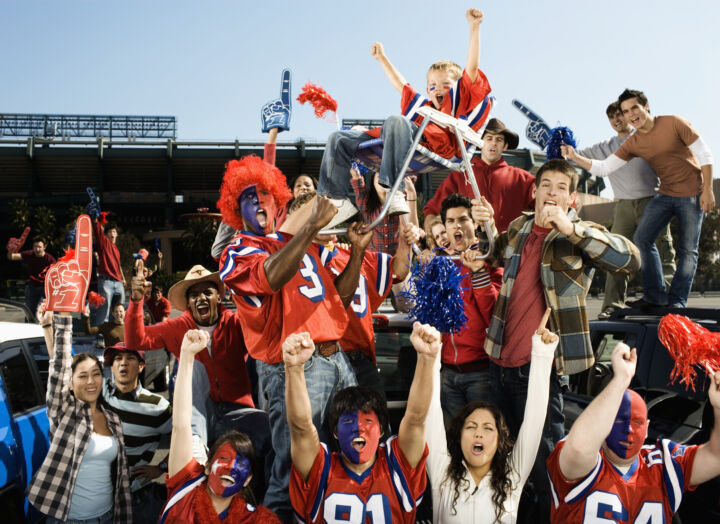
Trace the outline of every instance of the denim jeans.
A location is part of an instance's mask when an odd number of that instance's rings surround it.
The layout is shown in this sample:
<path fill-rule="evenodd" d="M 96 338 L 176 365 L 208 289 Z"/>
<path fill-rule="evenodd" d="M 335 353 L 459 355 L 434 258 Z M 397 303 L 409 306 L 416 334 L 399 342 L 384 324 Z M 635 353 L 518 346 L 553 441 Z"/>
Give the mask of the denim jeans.
<path fill-rule="evenodd" d="M 633 239 L 640 252 L 642 260 L 642 280 L 645 300 L 653 304 L 685 307 L 692 284 L 698 261 L 698 246 L 704 213 L 700 206 L 700 196 L 686 197 L 675 197 L 658 194 L 647 204 Z M 660 257 L 654 242 L 658 235 L 674 216 L 678 218 L 678 243 L 676 250 L 678 258 L 677 269 L 670 286 L 669 293 L 665 291 Z"/>
<path fill-rule="evenodd" d="M 124 303 L 125 295 L 125 291 L 121 281 L 115 280 L 108 276 L 102 274 L 98 276 L 98 293 L 104 297 L 105 301 L 97 310 L 96 318 L 99 325 L 110 320 L 112 308 L 116 303 Z"/>
<path fill-rule="evenodd" d="M 441 403 L 445 427 L 449 428 L 452 420 L 459 411 L 467 404 L 472 401 L 492 401 L 489 377 L 489 373 L 487 369 L 473 372 L 461 373 L 443 367 L 441 370 Z"/>
<path fill-rule="evenodd" d="M 152 482 L 144 487 L 132 493 L 133 515 L 133 524 L 156 524 L 167 499 L 167 490 L 164 484 L 160 484 Z"/>
<path fill-rule="evenodd" d="M 363 142 L 372 138 L 362 131 L 336 131 L 330 135 L 322 160 L 319 175 L 318 194 L 334 198 L 347 198 L 354 199 L 354 193 L 350 181 L 350 167 L 358 146 Z M 382 128 L 381 135 L 383 142 L 383 156 L 378 178 L 381 185 L 391 187 L 399 175 L 405 159 L 412 144 L 418 126 L 405 117 L 396 115 L 387 118 Z M 404 192 L 404 182 L 399 188 Z"/>
<path fill-rule="evenodd" d="M 276 513 L 283 521 L 290 522 L 293 514 L 289 498 L 289 481 L 291 461 L 290 452 L 290 435 L 286 412 L 284 363 L 268 364 L 262 361 L 257 361 L 260 408 L 268 412 L 275 458 L 272 463 L 268 487 L 263 504 Z M 325 426 L 333 398 L 338 391 L 357 384 L 354 373 L 344 352 L 340 350 L 329 357 L 323 357 L 316 354 L 306 363 L 304 368 L 307 389 L 311 405 L 313 422 L 318 431 L 321 441 L 328 443 L 332 435 Z"/>
<path fill-rule="evenodd" d="M 113 524 L 113 509 L 104 514 L 99 517 L 90 519 L 84 519 L 80 520 L 76 519 L 61 520 L 51 517 L 46 517 L 46 524 Z"/>
<path fill-rule="evenodd" d="M 539 518 L 538 523 L 547 522 L 550 512 L 550 492 L 546 462 L 556 443 L 565 436 L 564 425 L 563 400 L 560 380 L 553 367 L 551 372 L 548 410 L 542 437 L 530 477 L 534 497 L 530 500 L 535 509 L 531 513 Z M 506 368 L 491 362 L 489 372 L 494 404 L 500 409 L 507 421 L 512 437 L 516 439 L 523 420 L 528 390 L 530 363 L 514 368 Z"/>
<path fill-rule="evenodd" d="M 45 291 L 44 286 L 35 286 L 31 284 L 27 284 L 25 288 L 25 303 L 30 311 L 34 318 L 36 313 L 39 302 L 45 298 Z"/>

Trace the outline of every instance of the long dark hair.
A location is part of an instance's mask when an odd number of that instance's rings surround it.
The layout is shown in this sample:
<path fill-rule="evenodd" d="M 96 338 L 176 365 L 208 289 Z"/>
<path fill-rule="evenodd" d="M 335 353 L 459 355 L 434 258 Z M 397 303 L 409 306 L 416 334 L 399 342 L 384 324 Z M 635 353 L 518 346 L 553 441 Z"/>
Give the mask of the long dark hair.
<path fill-rule="evenodd" d="M 84 352 L 75 355 L 72 357 L 71 370 L 71 377 L 69 386 L 74 396 L 74 391 L 72 391 L 72 377 L 78 365 L 82 362 L 88 360 L 94 361 L 102 376 L 103 372 L 103 367 L 97 355 L 93 353 L 88 352 Z M 104 403 L 104 399 L 102 393 L 102 388 L 100 388 L 100 392 L 97 401 L 98 406 Z M 101 377 L 101 381 L 103 380 Z"/>
<path fill-rule="evenodd" d="M 475 401 L 466 405 L 452 420 L 446 433 L 448 452 L 450 456 L 450 463 L 445 477 L 450 480 L 454 491 L 451 506 L 453 515 L 456 515 L 456 504 L 461 490 L 468 490 L 471 484 L 465 477 L 465 461 L 461 446 L 461 434 L 467 418 L 477 409 L 489 411 L 494 418 L 498 433 L 496 452 L 492 459 L 490 468 L 491 478 L 490 484 L 493 492 L 492 501 L 495 507 L 496 520 L 499 519 L 504 510 L 504 503 L 512 487 L 510 455 L 514 445 L 508 427 L 500 410 L 493 404 L 481 401 Z"/>
<path fill-rule="evenodd" d="M 230 430 L 219 437 L 212 446 L 208 455 L 208 465 L 210 464 L 218 449 L 228 441 L 236 453 L 249 459 L 252 476 L 249 483 L 240 492 L 246 502 L 254 506 L 258 506 L 253 491 L 255 480 L 254 472 L 258 471 L 257 464 L 257 460 L 252 442 L 246 434 L 236 430 Z"/>

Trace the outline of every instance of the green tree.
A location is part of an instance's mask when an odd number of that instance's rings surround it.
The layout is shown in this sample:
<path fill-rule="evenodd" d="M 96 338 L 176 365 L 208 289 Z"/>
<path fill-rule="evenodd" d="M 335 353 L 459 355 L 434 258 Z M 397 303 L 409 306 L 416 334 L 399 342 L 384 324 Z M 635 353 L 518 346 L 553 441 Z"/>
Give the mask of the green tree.
<path fill-rule="evenodd" d="M 216 264 L 211 255 L 211 250 L 217 230 L 218 223 L 218 219 L 202 219 L 196 218 L 188 221 L 186 228 L 181 238 L 181 242 L 196 264 L 201 264 L 205 267 L 214 267 Z"/>

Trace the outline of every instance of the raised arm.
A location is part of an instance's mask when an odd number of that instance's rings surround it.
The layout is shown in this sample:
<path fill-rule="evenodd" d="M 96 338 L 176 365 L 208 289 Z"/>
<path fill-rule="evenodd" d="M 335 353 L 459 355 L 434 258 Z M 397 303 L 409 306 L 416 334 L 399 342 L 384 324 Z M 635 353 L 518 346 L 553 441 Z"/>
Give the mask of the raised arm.
<path fill-rule="evenodd" d="M 336 206 L 326 197 L 318 196 L 314 200 L 312 212 L 310 216 L 297 233 L 284 247 L 266 259 L 263 266 L 265 271 L 267 281 L 270 287 L 274 292 L 278 290 L 292 278 L 298 270 L 310 244 L 315 237 L 337 212 Z M 289 227 L 293 221 L 302 216 L 302 208 L 286 219 L 283 228 Z"/>
<path fill-rule="evenodd" d="M 399 92 L 401 93 L 404 86 L 407 82 L 403 75 L 397 70 L 385 55 L 383 45 L 379 42 L 375 42 L 371 48 L 371 56 L 379 62 L 392 86 Z"/>
<path fill-rule="evenodd" d="M 192 455 L 192 378 L 195 355 L 207 346 L 209 334 L 201 330 L 190 330 L 185 333 L 182 343 L 173 399 L 172 429 L 168 465 L 168 475 L 172 477 L 190 462 Z"/>
<path fill-rule="evenodd" d="M 52 342 L 53 350 L 48 352 L 51 356 L 49 364 L 49 375 L 46 396 L 47 413 L 50 424 L 50 431 L 51 439 L 65 409 L 70 406 L 73 398 L 70 388 L 72 372 L 71 368 L 72 362 L 72 318 L 70 313 L 64 312 L 53 315 L 53 326 L 50 330 L 55 338 Z M 48 342 L 48 333 L 46 328 L 45 339 Z"/>
<path fill-rule="evenodd" d="M 341 298 L 344 308 L 347 308 L 351 303 L 359 282 L 360 272 L 366 249 L 372 238 L 373 232 L 372 230 L 362 233 L 367 224 L 357 222 L 350 225 L 347 233 L 351 243 L 350 258 L 348 262 L 340 275 L 335 279 L 334 284 L 337 291 Z"/>
<path fill-rule="evenodd" d="M 625 165 L 627 162 L 616 155 L 612 154 L 603 160 L 592 160 L 579 155 L 571 145 L 563 145 L 561 148 L 561 153 L 566 160 L 572 161 L 585 170 L 596 176 L 605 177 L 609 175 Z"/>
<path fill-rule="evenodd" d="M 412 261 L 412 243 L 418 243 L 421 236 L 422 230 L 414 224 L 408 224 L 401 217 L 400 224 L 400 228 L 398 234 L 398 246 L 392 261 L 392 270 L 394 277 L 400 280 L 404 280 L 407 276 L 409 272 L 409 267 Z"/>
<path fill-rule="evenodd" d="M 701 446 L 698 450 L 694 460 L 690 482 L 690 486 L 695 486 L 720 475 L 720 372 L 716 371 L 710 378 L 708 396 L 714 412 L 714 426 L 709 441 Z"/>
<path fill-rule="evenodd" d="M 409 466 L 414 469 L 422 458 L 425 448 L 425 425 L 433 393 L 433 368 L 441 348 L 441 336 L 438 330 L 429 325 L 415 322 L 410 339 L 417 353 L 417 364 L 408 397 L 407 407 L 398 431 L 398 443 Z"/>
<path fill-rule="evenodd" d="M 465 16 L 469 26 L 470 32 L 468 53 L 465 68 L 466 73 L 472 82 L 476 81 L 480 54 L 480 26 L 484 17 L 482 11 L 475 9 L 467 9 Z"/>
<path fill-rule="evenodd" d="M 613 370 L 613 378 L 581 414 L 575 422 L 560 453 L 559 462 L 561 472 L 567 480 L 572 481 L 585 477 L 597 463 L 597 457 L 603 443 L 610 433 L 622 401 L 623 396 L 635 372 L 637 360 L 636 349 L 630 349 L 625 343 L 618 343 L 614 349 L 611 358 Z"/>
<path fill-rule="evenodd" d="M 311 470 L 320 446 L 318 434 L 312 420 L 312 411 L 304 374 L 304 365 L 312 356 L 315 346 L 309 333 L 304 332 L 289 335 L 282 346 L 285 374 L 285 400 L 291 440 L 291 458 L 294 466 L 306 481 Z"/>

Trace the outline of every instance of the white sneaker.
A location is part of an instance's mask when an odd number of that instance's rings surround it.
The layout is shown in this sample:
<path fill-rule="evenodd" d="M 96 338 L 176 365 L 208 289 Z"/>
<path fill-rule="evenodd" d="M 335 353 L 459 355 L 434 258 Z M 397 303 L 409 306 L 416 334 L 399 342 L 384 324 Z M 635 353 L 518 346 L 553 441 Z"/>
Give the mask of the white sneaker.
<path fill-rule="evenodd" d="M 331 199 L 331 202 L 338 208 L 338 212 L 324 229 L 333 229 L 338 225 L 346 221 L 358 213 L 358 210 L 350 199 Z"/>
<path fill-rule="evenodd" d="M 388 216 L 393 216 L 406 214 L 410 213 L 410 210 L 406 200 L 405 194 L 400 191 L 397 191 L 390 200 L 388 210 Z"/>

